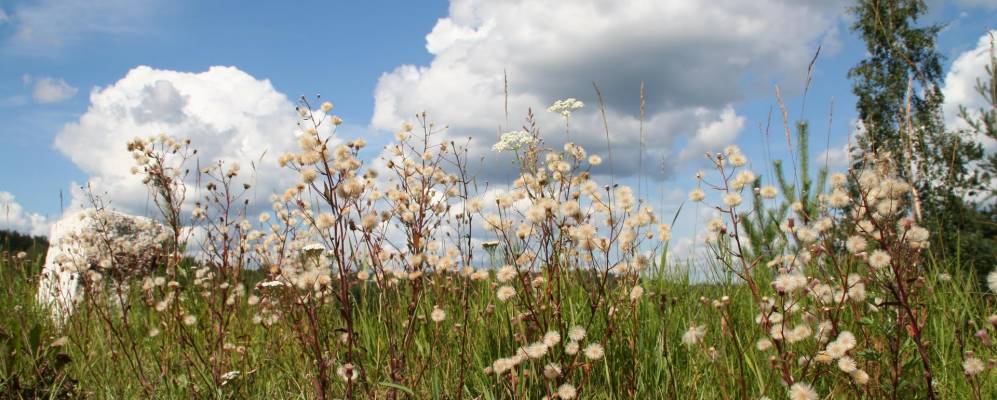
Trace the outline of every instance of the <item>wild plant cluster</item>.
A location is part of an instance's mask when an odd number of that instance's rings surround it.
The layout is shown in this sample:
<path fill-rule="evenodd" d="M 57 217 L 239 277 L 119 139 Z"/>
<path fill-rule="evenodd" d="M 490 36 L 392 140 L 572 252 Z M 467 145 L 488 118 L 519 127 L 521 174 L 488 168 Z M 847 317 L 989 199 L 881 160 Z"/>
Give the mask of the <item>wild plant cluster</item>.
<path fill-rule="evenodd" d="M 77 358 L 97 360 L 106 370 L 74 370 L 95 387 L 75 394 L 124 397 L 498 398 L 757 398 L 807 400 L 830 398 L 987 398 L 997 393 L 994 296 L 962 285 L 975 277 L 943 274 L 931 256 L 931 236 L 911 210 L 911 184 L 900 179 L 890 154 L 868 154 L 858 167 L 831 175 L 829 190 L 808 194 L 782 192 L 751 171 L 749 159 L 735 145 L 708 156 L 714 171 L 700 173 L 688 200 L 715 212 L 705 235 L 706 261 L 732 280 L 691 284 L 665 256 L 672 228 L 627 185 L 598 183 L 592 171 L 603 159 L 572 142 L 550 147 L 529 117 L 525 129 L 504 134 L 492 150 L 512 154 L 520 174 L 508 187 L 481 189 L 469 170 L 468 146 L 446 139 L 424 113 L 402 127 L 380 158 L 364 162 L 364 139 L 345 140 L 335 132 L 341 121 L 326 102 L 314 110 L 303 98 L 298 151 L 280 156 L 280 165 L 298 177 L 281 193 L 272 194 L 264 212 L 250 202 L 253 172 L 225 160 L 199 166 L 193 143 L 164 136 L 134 139 L 127 147 L 163 218 L 155 248 L 137 254 L 118 247 L 111 232 L 98 230 L 82 240 L 103 258 L 87 264 L 80 309 L 58 325 L 63 345 Z M 762 252 L 744 230 L 759 211 L 770 217 L 755 220 L 777 228 Z M 567 121 L 583 103 L 569 98 L 550 107 Z"/>

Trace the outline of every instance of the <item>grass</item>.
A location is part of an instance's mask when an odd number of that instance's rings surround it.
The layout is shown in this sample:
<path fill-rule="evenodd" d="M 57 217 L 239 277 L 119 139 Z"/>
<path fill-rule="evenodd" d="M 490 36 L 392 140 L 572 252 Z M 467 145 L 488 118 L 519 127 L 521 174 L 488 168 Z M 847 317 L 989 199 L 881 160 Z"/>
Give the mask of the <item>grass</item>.
<path fill-rule="evenodd" d="M 635 305 L 627 335 L 617 336 L 606 344 L 606 357 L 586 367 L 593 369 L 584 397 L 595 399 L 651 398 L 694 399 L 784 397 L 785 389 L 769 370 L 767 355 L 754 349 L 757 333 L 752 329 L 734 332 L 735 340 L 725 340 L 718 325 L 719 313 L 708 301 L 728 295 L 735 327 L 751 327 L 755 314 L 745 286 L 690 283 L 682 274 L 669 274 L 661 270 L 642 278 L 648 294 Z M 119 350 L 108 337 L 112 334 L 85 308 L 61 329 L 53 325 L 45 312 L 35 304 L 34 296 L 41 258 L 21 260 L 8 256 L 0 261 L 3 285 L 0 301 L 0 334 L 7 346 L 0 373 L 0 392 L 7 398 L 142 398 L 143 391 L 126 364 L 121 362 Z M 353 293 L 359 336 L 369 375 L 369 395 L 383 398 L 393 388 L 414 398 L 454 398 L 458 390 L 467 398 L 509 398 L 510 393 L 495 377 L 482 372 L 494 359 L 512 354 L 519 343 L 509 338 L 526 333 L 505 317 L 514 311 L 506 303 L 496 302 L 488 283 L 477 283 L 468 289 L 473 292 L 467 315 L 450 315 L 443 324 L 425 324 L 415 336 L 414 357 L 423 377 L 415 387 L 394 385 L 386 374 L 388 332 L 386 320 L 401 321 L 399 299 L 378 296 L 373 286 L 362 286 Z M 212 390 L 188 379 L 185 373 L 166 368 L 154 395 L 158 398 L 313 398 L 312 371 L 291 332 L 277 325 L 267 328 L 251 322 L 252 309 L 244 301 L 235 314 L 235 341 L 246 350 L 235 366 L 242 374 L 232 382 Z M 937 392 L 941 398 L 969 398 L 971 391 L 962 372 L 960 337 L 966 338 L 969 320 L 978 320 L 994 310 L 994 296 L 978 291 L 977 278 L 941 261 L 933 263 L 925 275 L 930 311 L 927 326 L 931 357 L 936 369 Z M 185 358 L 179 354 L 159 354 L 165 348 L 181 351 L 165 342 L 169 336 L 148 337 L 148 325 L 159 318 L 149 307 L 132 308 L 132 321 L 145 321 L 129 333 L 139 339 L 138 357 L 148 363 Z M 708 360 L 698 348 L 680 344 L 690 321 L 710 323 L 704 343 L 713 345 L 719 354 L 716 361 Z M 580 284 L 567 284 L 568 316 L 585 319 L 589 294 Z M 455 343 L 466 340 L 468 359 L 461 363 Z M 997 379 L 984 380 L 984 393 L 997 393 Z M 455 326 L 457 318 L 473 319 L 465 331 Z M 831 393 L 831 398 L 851 398 L 859 396 L 854 392 Z M 51 344 L 64 335 L 70 339 L 66 345 L 52 348 Z M 937 279 L 942 271 L 956 271 L 949 281 Z M 56 366 L 58 353 L 67 355 L 64 365 Z M 460 373 L 467 374 L 463 387 L 456 387 Z M 133 290 L 132 301 L 142 302 L 140 291 Z M 448 278 L 434 275 L 430 282 Z M 344 390 L 341 380 L 334 391 Z"/>

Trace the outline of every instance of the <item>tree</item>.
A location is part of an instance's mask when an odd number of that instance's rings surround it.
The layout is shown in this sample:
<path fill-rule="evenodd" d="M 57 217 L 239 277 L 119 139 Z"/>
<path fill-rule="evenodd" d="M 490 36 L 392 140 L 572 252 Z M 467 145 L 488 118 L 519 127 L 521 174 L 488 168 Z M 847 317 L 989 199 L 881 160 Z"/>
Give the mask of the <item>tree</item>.
<path fill-rule="evenodd" d="M 944 256 L 975 256 L 964 252 L 979 246 L 968 243 L 979 229 L 967 225 L 967 221 L 977 221 L 975 206 L 965 200 L 971 193 L 981 189 L 983 184 L 977 170 L 971 166 L 983 156 L 981 145 L 965 131 L 950 131 L 945 128 L 941 110 L 944 99 L 940 87 L 942 77 L 941 56 L 935 48 L 936 37 L 943 27 L 939 25 L 915 26 L 928 9 L 923 0 L 858 0 L 851 10 L 857 18 L 851 28 L 864 39 L 869 56 L 848 72 L 853 82 L 853 91 L 858 98 L 857 109 L 865 130 L 859 135 L 856 153 L 890 154 L 901 166 L 900 176 L 914 185 L 911 195 L 916 215 L 929 230 L 946 235 L 935 234 L 935 252 Z M 993 263 L 992 259 L 981 259 L 970 262 Z"/>

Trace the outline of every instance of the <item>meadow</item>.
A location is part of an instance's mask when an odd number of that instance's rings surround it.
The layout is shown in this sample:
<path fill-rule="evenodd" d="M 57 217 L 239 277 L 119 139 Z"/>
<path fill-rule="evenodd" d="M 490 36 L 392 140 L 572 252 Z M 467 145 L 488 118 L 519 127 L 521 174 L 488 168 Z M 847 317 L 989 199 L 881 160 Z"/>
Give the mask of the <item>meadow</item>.
<path fill-rule="evenodd" d="M 41 304 L 36 297 L 44 258 L 43 247 L 2 253 L 0 398 L 199 398 L 684 399 L 993 398 L 997 393 L 994 338 L 997 334 L 997 276 L 982 277 L 961 266 L 959 256 L 932 252 L 933 233 L 919 225 L 916 192 L 900 178 L 889 154 L 868 154 L 849 171 L 797 174 L 797 178 L 765 183 L 750 167 L 763 168 L 732 145 L 707 155 L 713 169 L 703 173 L 684 206 L 716 209 L 697 260 L 667 256 L 674 215 L 658 215 L 626 185 L 597 182 L 592 170 L 612 157 L 569 143 L 553 148 L 528 120 L 525 129 L 504 134 L 492 150 L 512 154 L 521 175 L 505 190 L 478 192 L 464 145 L 443 140 L 424 115 L 401 128 L 377 161 L 369 161 L 365 141 L 320 133 L 332 107 L 302 102 L 300 152 L 282 155 L 279 164 L 256 168 L 288 168 L 299 177 L 257 214 L 244 198 L 252 172 L 220 161 L 197 160 L 195 141 L 165 136 L 136 139 L 127 146 L 158 210 L 166 234 L 144 245 L 108 226 L 100 196 L 91 196 L 91 229 L 54 245 L 76 246 L 77 251 L 59 260 L 63 271 L 80 276 L 79 300 L 72 304 Z M 567 117 L 582 104 L 569 98 L 550 109 Z M 53 318 L 51 306 L 72 309 L 71 315 Z"/>

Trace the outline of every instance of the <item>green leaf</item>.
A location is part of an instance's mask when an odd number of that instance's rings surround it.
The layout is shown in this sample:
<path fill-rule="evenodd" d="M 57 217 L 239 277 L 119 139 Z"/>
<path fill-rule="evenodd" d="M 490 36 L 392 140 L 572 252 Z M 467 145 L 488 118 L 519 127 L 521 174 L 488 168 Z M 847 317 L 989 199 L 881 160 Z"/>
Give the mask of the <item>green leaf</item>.
<path fill-rule="evenodd" d="M 29 344 L 31 352 L 36 352 L 40 351 L 41 345 L 41 337 L 42 333 L 40 324 L 35 324 L 32 328 L 29 333 Z"/>
<path fill-rule="evenodd" d="M 379 382 L 378 385 L 387 387 L 402 391 L 406 393 L 411 396 L 414 396 L 414 392 L 409 388 L 405 386 L 398 384 L 390 382 Z"/>

